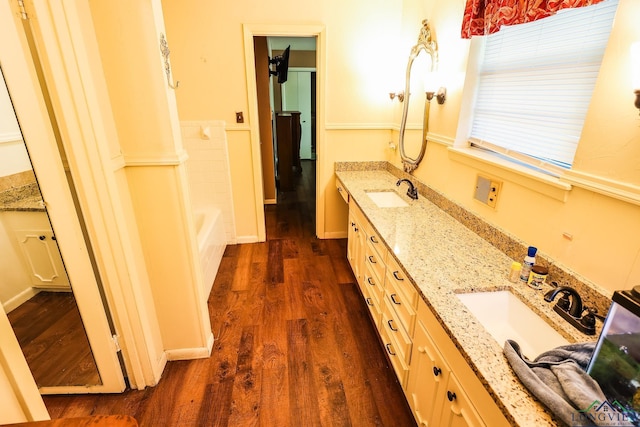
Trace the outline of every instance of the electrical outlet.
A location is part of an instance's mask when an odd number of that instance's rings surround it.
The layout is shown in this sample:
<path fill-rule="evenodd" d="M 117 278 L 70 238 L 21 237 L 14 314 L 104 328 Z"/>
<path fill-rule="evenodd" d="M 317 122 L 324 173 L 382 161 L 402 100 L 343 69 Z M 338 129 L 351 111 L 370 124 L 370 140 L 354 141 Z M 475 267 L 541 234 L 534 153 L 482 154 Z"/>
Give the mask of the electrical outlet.
<path fill-rule="evenodd" d="M 244 119 L 243 112 L 236 112 L 236 123 L 244 123 Z"/>
<path fill-rule="evenodd" d="M 498 198 L 501 191 L 502 182 L 479 175 L 478 174 L 474 197 L 477 200 L 495 209 L 496 207 Z"/>
<path fill-rule="evenodd" d="M 490 183 L 489 195 L 487 203 L 487 205 L 495 209 L 497 204 L 498 197 L 501 191 L 502 182 L 493 180 Z"/>

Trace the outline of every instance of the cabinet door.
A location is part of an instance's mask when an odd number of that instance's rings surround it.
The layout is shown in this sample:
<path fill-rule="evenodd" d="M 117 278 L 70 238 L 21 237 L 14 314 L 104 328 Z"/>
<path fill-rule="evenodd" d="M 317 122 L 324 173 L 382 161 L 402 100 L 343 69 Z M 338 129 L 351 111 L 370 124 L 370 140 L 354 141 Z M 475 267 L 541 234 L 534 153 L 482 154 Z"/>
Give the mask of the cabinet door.
<path fill-rule="evenodd" d="M 358 230 L 357 223 L 355 218 L 355 214 L 352 209 L 349 210 L 348 225 L 348 235 L 347 254 L 347 258 L 357 279 L 356 256 L 356 247 L 358 238 L 357 236 Z"/>
<path fill-rule="evenodd" d="M 55 239 L 51 230 L 15 230 L 16 235 L 28 272 L 34 287 L 43 288 L 49 288 L 70 290 L 70 286 L 61 257 Z"/>
<path fill-rule="evenodd" d="M 438 426 L 447 427 L 486 427 L 486 425 L 479 416 L 467 395 L 464 392 L 455 375 L 451 374 L 445 392 L 445 398 L 441 416 Z"/>
<path fill-rule="evenodd" d="M 442 411 L 443 398 L 446 394 L 446 386 L 450 375 L 450 371 L 422 322 L 418 320 L 416 324 L 413 342 L 413 352 L 406 394 L 419 427 L 440 426 L 437 419 Z"/>

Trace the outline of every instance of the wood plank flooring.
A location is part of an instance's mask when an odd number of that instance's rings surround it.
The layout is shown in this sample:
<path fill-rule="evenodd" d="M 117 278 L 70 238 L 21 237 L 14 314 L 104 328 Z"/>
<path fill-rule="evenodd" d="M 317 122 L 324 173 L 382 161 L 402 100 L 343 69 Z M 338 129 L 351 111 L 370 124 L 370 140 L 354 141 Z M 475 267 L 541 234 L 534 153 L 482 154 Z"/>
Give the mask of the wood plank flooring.
<path fill-rule="evenodd" d="M 33 375 L 38 386 L 55 386 L 94 385 L 101 384 L 100 378 L 73 294 L 66 292 L 50 292 L 42 291 L 9 313 L 8 317 Z"/>
<path fill-rule="evenodd" d="M 207 359 L 169 362 L 159 384 L 141 391 L 133 390 L 117 395 L 45 396 L 45 403 L 52 418 L 91 415 L 122 414 L 134 416 L 142 426 L 370 426 L 416 426 L 400 386 L 380 344 L 346 259 L 346 240 L 320 240 L 315 237 L 315 207 L 314 162 L 304 162 L 302 175 L 297 178 L 296 192 L 279 193 L 278 205 L 266 206 L 267 242 L 228 246 L 208 300 L 212 328 L 216 339 L 211 357 Z"/>

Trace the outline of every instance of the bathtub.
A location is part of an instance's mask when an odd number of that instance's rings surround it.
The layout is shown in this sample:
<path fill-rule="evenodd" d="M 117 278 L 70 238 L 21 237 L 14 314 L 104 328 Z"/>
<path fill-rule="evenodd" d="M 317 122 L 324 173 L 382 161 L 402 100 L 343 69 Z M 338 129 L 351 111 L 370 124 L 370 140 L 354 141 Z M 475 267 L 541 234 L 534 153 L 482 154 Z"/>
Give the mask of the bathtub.
<path fill-rule="evenodd" d="M 205 299 L 208 298 L 226 246 L 226 237 L 223 218 L 220 210 L 214 207 L 195 211 L 195 221 L 197 233 L 197 239 L 200 258 L 203 271 L 203 279 Z"/>

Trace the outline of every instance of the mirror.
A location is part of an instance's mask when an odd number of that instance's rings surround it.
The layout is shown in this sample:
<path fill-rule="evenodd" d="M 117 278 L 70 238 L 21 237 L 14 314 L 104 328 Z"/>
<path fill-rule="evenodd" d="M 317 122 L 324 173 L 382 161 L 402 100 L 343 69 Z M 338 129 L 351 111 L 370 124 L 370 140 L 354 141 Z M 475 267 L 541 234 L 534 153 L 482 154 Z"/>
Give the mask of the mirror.
<path fill-rule="evenodd" d="M 427 20 L 423 20 L 417 44 L 413 46 L 410 53 L 406 71 L 403 109 L 399 135 L 400 154 L 405 172 L 410 173 L 417 168 L 423 158 L 426 151 L 430 101 L 433 96 L 433 92 L 429 96 L 425 94 L 424 110 L 420 110 L 423 116 L 422 137 L 419 143 L 408 143 L 405 139 L 407 120 L 410 113 L 411 88 L 416 92 L 423 87 L 423 83 L 429 72 L 435 71 L 438 60 L 437 43 L 432 40 L 431 31 Z M 424 89 L 419 92 L 426 92 Z"/>
<path fill-rule="evenodd" d="M 0 70 L 0 286 L 0 300 L 12 326 L 38 387 L 56 387 L 98 385 L 102 383 L 57 243 L 39 188 L 1 69 Z"/>

